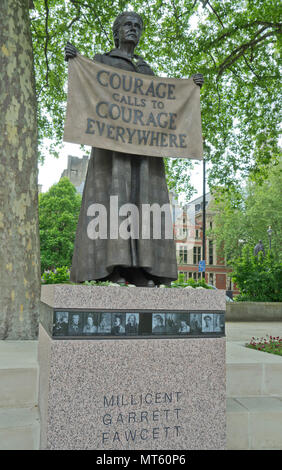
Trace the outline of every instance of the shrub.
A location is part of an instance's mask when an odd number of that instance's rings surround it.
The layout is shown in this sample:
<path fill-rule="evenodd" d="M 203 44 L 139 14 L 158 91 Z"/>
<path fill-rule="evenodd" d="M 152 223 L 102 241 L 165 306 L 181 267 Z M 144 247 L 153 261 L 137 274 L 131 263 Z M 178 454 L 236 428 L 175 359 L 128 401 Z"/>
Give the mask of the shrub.
<path fill-rule="evenodd" d="M 208 289 L 211 289 L 211 287 L 207 285 L 207 283 L 203 280 L 195 281 L 194 279 L 190 279 L 186 281 L 183 273 L 179 273 L 178 278 L 177 280 L 172 282 L 170 286 L 166 286 L 166 287 L 173 288 L 181 288 L 190 287 L 188 286 L 195 288 L 200 287 Z"/>
<path fill-rule="evenodd" d="M 52 284 L 69 283 L 70 281 L 70 271 L 69 267 L 65 266 L 61 267 L 59 267 L 53 270 L 49 270 L 45 271 L 44 272 L 41 277 L 41 283 L 44 284 Z"/>

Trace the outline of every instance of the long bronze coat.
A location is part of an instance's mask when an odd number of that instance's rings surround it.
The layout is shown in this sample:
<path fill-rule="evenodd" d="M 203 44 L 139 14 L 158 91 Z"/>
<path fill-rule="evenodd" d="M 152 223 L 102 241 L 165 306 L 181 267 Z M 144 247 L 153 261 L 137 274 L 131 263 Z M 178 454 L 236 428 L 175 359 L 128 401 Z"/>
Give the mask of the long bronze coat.
<path fill-rule="evenodd" d="M 91 156 L 88 167 L 76 236 L 71 273 L 71 281 L 76 282 L 82 282 L 88 280 L 106 279 L 112 272 L 115 266 L 121 266 L 125 269 L 138 268 L 143 268 L 148 278 L 154 280 L 155 284 L 168 283 L 177 278 L 177 268 L 175 243 L 173 239 L 152 239 L 152 226 L 150 239 L 125 240 L 121 238 L 115 239 L 90 239 L 87 234 L 87 226 L 92 218 L 86 215 L 90 204 L 101 204 L 106 208 L 108 216 L 108 235 L 110 224 L 110 196 L 118 196 L 119 207 L 124 204 L 129 203 L 134 204 L 141 209 L 140 205 L 157 203 L 161 206 L 169 203 L 169 199 L 165 176 L 164 162 L 162 158 L 131 155 L 97 148 L 92 148 Z M 144 74 L 154 75 L 153 71 L 145 61 L 139 56 L 135 56 L 131 62 L 119 49 L 114 49 L 108 53 L 94 56 L 94 60 L 117 68 Z M 140 219 L 140 232 L 142 227 Z M 119 222 L 126 218 L 122 217 Z"/>

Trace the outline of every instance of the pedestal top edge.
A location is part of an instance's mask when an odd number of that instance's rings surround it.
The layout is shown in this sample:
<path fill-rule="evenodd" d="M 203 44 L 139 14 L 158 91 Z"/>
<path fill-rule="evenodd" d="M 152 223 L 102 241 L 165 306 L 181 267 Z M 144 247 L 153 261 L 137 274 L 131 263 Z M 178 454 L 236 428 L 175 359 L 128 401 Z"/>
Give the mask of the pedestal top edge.
<path fill-rule="evenodd" d="M 199 289 L 171 288 L 122 287 L 112 286 L 92 286 L 60 284 L 53 284 L 47 285 L 41 287 L 41 301 L 53 308 L 101 308 L 120 309 L 169 309 L 180 310 L 188 308 L 192 310 L 226 310 L 225 290 Z"/>

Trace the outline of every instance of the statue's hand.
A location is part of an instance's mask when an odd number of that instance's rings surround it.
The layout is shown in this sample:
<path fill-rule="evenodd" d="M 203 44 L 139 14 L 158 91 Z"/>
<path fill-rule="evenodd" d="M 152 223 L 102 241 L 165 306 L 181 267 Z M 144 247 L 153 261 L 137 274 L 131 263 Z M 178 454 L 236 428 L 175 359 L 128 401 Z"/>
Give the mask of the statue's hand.
<path fill-rule="evenodd" d="M 193 75 L 192 76 L 193 80 L 195 84 L 199 86 L 201 88 L 204 82 L 204 78 L 202 74 L 198 73 Z"/>
<path fill-rule="evenodd" d="M 67 45 L 65 47 L 65 61 L 68 61 L 70 59 L 75 58 L 78 52 L 76 48 L 71 43 L 67 42 Z"/>

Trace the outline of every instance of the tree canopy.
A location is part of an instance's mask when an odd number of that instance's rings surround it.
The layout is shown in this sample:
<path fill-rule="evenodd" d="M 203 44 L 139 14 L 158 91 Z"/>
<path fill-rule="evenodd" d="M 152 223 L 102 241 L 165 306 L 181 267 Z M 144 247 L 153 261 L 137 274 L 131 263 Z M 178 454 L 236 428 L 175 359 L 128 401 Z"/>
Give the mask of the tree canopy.
<path fill-rule="evenodd" d="M 82 54 L 91 58 L 95 53 L 107 51 L 114 47 L 111 28 L 114 18 L 122 11 L 130 9 L 139 12 L 144 20 L 145 29 L 137 52 L 144 56 L 158 75 L 180 78 L 186 78 L 197 72 L 204 74 L 205 83 L 201 91 L 202 120 L 207 160 L 212 163 L 209 173 L 209 185 L 234 185 L 243 177 L 250 176 L 255 179 L 263 179 L 268 166 L 276 163 L 278 154 L 279 90 L 279 68 L 278 61 L 281 42 L 281 24 L 279 20 L 280 1 L 276 0 L 174 0 L 133 0 L 129 2 L 122 0 L 34 0 L 34 8 L 31 12 L 31 18 L 39 111 L 39 126 L 40 138 L 47 137 L 56 142 L 61 142 L 66 104 L 67 65 L 64 61 L 64 47 L 67 41 L 73 43 Z M 169 179 L 185 190 L 186 170 L 192 164 L 188 159 L 168 159 Z"/>
<path fill-rule="evenodd" d="M 252 247 L 246 245 L 243 249 L 242 255 L 233 262 L 233 266 L 232 279 L 236 284 L 240 291 L 240 293 L 236 300 L 243 301 L 282 302 L 282 263 L 276 260 L 278 259 L 270 252 L 265 255 L 260 251 L 257 256 L 254 255 Z"/>
<path fill-rule="evenodd" d="M 74 241 L 79 214 L 81 203 L 81 195 L 77 194 L 74 186 L 66 176 L 56 184 L 51 187 L 48 192 L 39 195 L 39 218 L 41 268 L 42 272 L 47 269 L 52 269 L 63 266 L 71 266 Z"/>
<path fill-rule="evenodd" d="M 241 194 L 237 192 L 227 196 L 223 193 L 215 193 L 215 202 L 213 205 L 217 212 L 215 219 L 213 234 L 217 241 L 217 247 L 223 251 L 228 262 L 232 264 L 233 260 L 241 254 L 243 245 L 247 245 L 253 249 L 260 239 L 268 252 L 269 248 L 269 237 L 267 231 L 270 225 L 272 229 L 271 242 L 271 251 L 274 257 L 278 261 L 282 262 L 282 211 L 281 198 L 282 176 L 282 159 L 277 166 L 273 167 L 269 172 L 267 179 L 261 184 L 250 180 Z"/>

